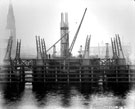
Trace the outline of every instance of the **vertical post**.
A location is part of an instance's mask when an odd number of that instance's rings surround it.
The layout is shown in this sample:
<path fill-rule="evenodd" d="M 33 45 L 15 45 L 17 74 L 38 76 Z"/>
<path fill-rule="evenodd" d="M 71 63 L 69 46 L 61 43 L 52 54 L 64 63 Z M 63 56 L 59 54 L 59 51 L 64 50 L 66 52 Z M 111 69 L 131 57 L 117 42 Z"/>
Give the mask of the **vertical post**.
<path fill-rule="evenodd" d="M 117 34 L 120 47 L 120 50 L 122 54 L 122 58 L 124 58 L 124 55 L 122 47 L 121 42 L 119 35 L 118 36 Z"/>
<path fill-rule="evenodd" d="M 69 78 L 70 68 L 69 70 L 70 64 L 69 63 L 70 61 L 68 59 L 68 63 L 67 74 L 67 81 L 69 85 Z"/>
<path fill-rule="evenodd" d="M 109 43 L 106 43 L 106 54 L 105 58 L 108 59 L 109 59 L 109 46 L 108 48 Z"/>
<path fill-rule="evenodd" d="M 12 35 L 8 40 L 7 50 L 6 51 L 5 58 L 3 59 L 7 60 L 11 59 L 11 55 L 12 45 L 13 42 Z"/>
<path fill-rule="evenodd" d="M 100 57 L 100 44 L 98 42 L 98 57 Z"/>
<path fill-rule="evenodd" d="M 47 60 L 47 54 L 45 41 L 43 38 L 44 51 L 45 53 L 45 57 Z"/>
<path fill-rule="evenodd" d="M 44 62 L 44 52 L 43 43 L 43 39 L 41 39 L 41 52 L 42 50 L 41 55 Z"/>
<path fill-rule="evenodd" d="M 93 73 L 94 75 L 93 71 L 93 67 L 91 67 L 91 81 L 92 85 L 91 85 L 93 88 L 94 77 Z"/>
<path fill-rule="evenodd" d="M 118 58 L 116 45 L 115 38 L 114 40 L 114 46 L 115 58 Z"/>
<path fill-rule="evenodd" d="M 39 52 L 38 48 L 39 50 L 38 45 L 38 41 L 37 36 L 35 36 L 36 40 L 36 44 L 37 52 L 37 59 L 38 57 L 38 50 Z"/>
<path fill-rule="evenodd" d="M 116 44 L 118 55 L 118 57 L 120 57 L 120 53 L 119 49 L 120 51 L 118 41 L 118 37 L 119 36 L 115 35 L 116 36 L 115 41 L 116 39 Z"/>
<path fill-rule="evenodd" d="M 111 39 L 112 49 L 113 55 L 113 59 L 115 56 L 114 45 L 112 38 Z"/>
<path fill-rule="evenodd" d="M 57 73 L 58 75 L 57 70 L 57 64 L 55 67 L 55 81 L 57 84 L 58 79 L 57 81 Z"/>
<path fill-rule="evenodd" d="M 84 59 L 86 56 L 87 48 L 88 38 L 88 34 L 87 36 L 85 44 L 85 47 L 83 57 Z"/>
<path fill-rule="evenodd" d="M 128 64 L 128 72 L 129 84 L 131 84 L 131 77 L 130 70 L 130 66 Z"/>
<path fill-rule="evenodd" d="M 80 50 L 78 51 L 79 53 L 79 57 L 82 58 L 82 45 L 80 45 Z"/>
<path fill-rule="evenodd" d="M 42 56 L 41 45 L 41 43 L 40 36 L 38 36 L 39 48 L 39 52 L 42 58 Z"/>
<path fill-rule="evenodd" d="M 118 65 L 116 65 L 116 83 L 118 83 Z"/>
<path fill-rule="evenodd" d="M 56 46 L 54 44 L 53 49 L 53 55 L 52 55 L 54 59 L 56 56 Z"/>
<path fill-rule="evenodd" d="M 82 82 L 82 75 L 81 77 L 82 73 L 82 65 L 81 63 L 80 67 L 79 71 L 80 69 L 79 73 L 80 83 Z"/>

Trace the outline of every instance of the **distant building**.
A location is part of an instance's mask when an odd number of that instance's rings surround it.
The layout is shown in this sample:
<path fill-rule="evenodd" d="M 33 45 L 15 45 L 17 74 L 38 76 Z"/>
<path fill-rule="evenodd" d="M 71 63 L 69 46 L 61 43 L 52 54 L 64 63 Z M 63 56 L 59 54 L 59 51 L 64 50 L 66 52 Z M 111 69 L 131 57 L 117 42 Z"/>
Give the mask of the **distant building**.
<path fill-rule="evenodd" d="M 99 58 L 105 58 L 106 54 L 106 46 L 99 46 L 101 47 L 97 46 L 99 47 L 90 47 L 90 56 L 95 56 Z M 131 48 L 131 46 L 129 45 L 122 45 L 123 50 L 125 58 L 128 59 L 131 53 L 132 53 Z M 107 47 L 109 48 L 109 56 L 111 59 L 113 55 L 112 51 L 112 47 L 111 46 Z"/>
<path fill-rule="evenodd" d="M 10 0 L 7 14 L 7 20 L 6 18 L 7 22 L 7 23 L 8 24 L 4 25 L 3 26 L 0 33 L 1 33 L 0 36 L 1 34 L 0 47 L 0 64 L 3 64 L 3 60 L 5 57 L 8 43 L 8 39 L 9 39 L 11 35 L 13 38 L 12 50 L 11 57 L 14 58 L 15 56 L 16 51 L 15 53 L 16 49 L 16 33 L 15 18 L 13 8 L 11 1 L 12 0 Z"/>
<path fill-rule="evenodd" d="M 15 53 L 16 49 L 16 32 L 15 19 L 13 8 L 11 1 L 10 0 L 9 7 L 7 17 L 7 24 L 6 29 L 7 29 L 9 33 L 9 37 L 12 36 L 12 40 L 13 40 L 12 46 L 11 57 L 14 58 L 15 56 L 16 51 Z"/>

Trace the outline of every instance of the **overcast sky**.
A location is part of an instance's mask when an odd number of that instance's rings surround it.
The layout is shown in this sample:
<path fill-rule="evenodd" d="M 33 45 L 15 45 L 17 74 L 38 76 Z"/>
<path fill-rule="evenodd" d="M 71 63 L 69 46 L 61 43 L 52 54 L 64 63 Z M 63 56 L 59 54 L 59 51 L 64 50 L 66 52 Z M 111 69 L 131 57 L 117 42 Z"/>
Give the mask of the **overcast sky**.
<path fill-rule="evenodd" d="M 38 35 L 45 39 L 47 48 L 48 48 L 60 38 L 60 21 L 61 15 L 60 17 L 61 12 L 68 12 L 69 24 L 69 31 L 70 43 L 71 43 L 76 31 L 81 19 L 84 12 L 85 8 L 87 8 L 86 16 L 85 17 L 81 28 L 76 41 L 73 51 L 76 55 L 79 48 L 81 44 L 84 48 L 85 40 L 87 35 L 91 34 L 91 46 L 98 46 L 98 43 L 105 42 L 103 43 L 109 42 L 110 44 L 110 37 L 114 37 L 115 34 L 119 34 L 123 41 L 127 43 L 131 43 L 133 51 L 134 50 L 135 42 L 135 1 L 133 0 L 12 0 L 12 1 L 16 23 L 16 25 L 17 38 L 22 40 L 22 52 L 26 52 L 27 51 L 31 52 L 36 51 L 35 35 Z M 0 36 L 2 40 L 3 38 L 4 37 L 8 37 L 4 34 L 6 34 L 6 20 L 9 2 L 9 0 L 0 0 Z M 59 53 L 60 44 L 59 42 L 56 46 Z"/>

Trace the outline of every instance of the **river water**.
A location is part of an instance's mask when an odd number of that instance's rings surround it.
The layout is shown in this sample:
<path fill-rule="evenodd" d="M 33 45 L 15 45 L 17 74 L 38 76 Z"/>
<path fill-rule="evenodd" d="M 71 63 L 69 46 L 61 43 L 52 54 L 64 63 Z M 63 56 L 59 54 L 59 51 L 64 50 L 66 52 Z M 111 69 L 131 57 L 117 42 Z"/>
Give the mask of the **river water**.
<path fill-rule="evenodd" d="M 89 89 L 86 90 L 80 89 L 74 86 L 61 86 L 53 87 L 49 89 L 44 88 L 36 90 L 33 90 L 29 87 L 28 87 L 24 89 L 17 89 L 19 88 L 12 86 L 14 87 L 2 88 L 1 87 L 0 94 L 0 109 L 135 109 L 135 89 L 129 90 L 126 94 L 125 96 L 117 95 L 113 94 L 115 93 L 107 92 L 93 92 L 89 91 Z"/>

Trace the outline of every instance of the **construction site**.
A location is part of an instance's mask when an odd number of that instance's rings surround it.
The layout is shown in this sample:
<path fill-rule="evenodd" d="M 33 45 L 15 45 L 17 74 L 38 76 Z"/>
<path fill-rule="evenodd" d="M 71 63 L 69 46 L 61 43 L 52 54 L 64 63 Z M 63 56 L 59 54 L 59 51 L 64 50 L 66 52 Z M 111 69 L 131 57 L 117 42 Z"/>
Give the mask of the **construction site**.
<path fill-rule="evenodd" d="M 61 13 L 61 28 L 60 26 L 61 35 L 60 39 L 49 48 L 47 50 L 46 45 L 44 38 L 40 38 L 40 36 L 36 36 L 35 38 L 36 40 L 37 56 L 35 59 L 23 58 L 20 57 L 21 45 L 21 40 L 17 40 L 17 43 L 12 33 L 10 37 L 9 38 L 8 43 L 4 60 L 4 67 L 2 71 L 1 72 L 1 77 L 0 82 L 3 83 L 13 84 L 12 83 L 27 85 L 25 84 L 30 84 L 34 87 L 36 85 L 42 84 L 45 86 L 48 84 L 79 84 L 83 85 L 87 84 L 87 86 L 92 87 L 99 87 L 104 89 L 109 88 L 116 88 L 120 87 L 125 89 L 130 88 L 131 85 L 135 83 L 135 79 L 134 66 L 128 64 L 126 59 L 124 55 L 123 49 L 121 41 L 119 34 L 115 34 L 115 37 L 111 38 L 110 41 L 112 43 L 106 43 L 106 47 L 105 54 L 104 58 L 100 58 L 97 56 L 90 56 L 90 47 L 91 35 L 87 36 L 84 49 L 80 45 L 79 56 L 73 56 L 72 53 L 76 40 L 80 30 L 81 30 L 81 26 L 85 17 L 86 11 L 87 13 L 87 7 L 84 12 L 79 25 L 74 36 L 73 40 L 70 46 L 69 41 L 69 35 L 68 14 L 66 13 Z M 60 56 L 56 56 L 56 44 L 59 43 L 60 41 Z M 110 51 L 109 45 L 111 45 L 111 50 L 112 56 L 108 56 Z M 53 53 L 51 54 L 48 53 L 50 49 L 53 49 Z M 15 56 L 11 56 L 13 51 L 14 51 Z M 16 43 L 14 47 L 14 45 L 15 41 Z"/>

